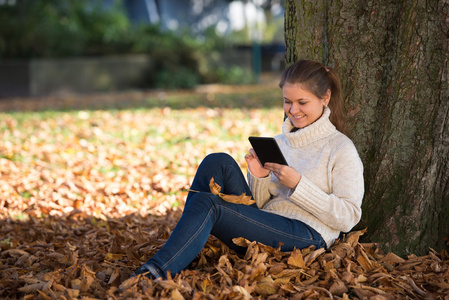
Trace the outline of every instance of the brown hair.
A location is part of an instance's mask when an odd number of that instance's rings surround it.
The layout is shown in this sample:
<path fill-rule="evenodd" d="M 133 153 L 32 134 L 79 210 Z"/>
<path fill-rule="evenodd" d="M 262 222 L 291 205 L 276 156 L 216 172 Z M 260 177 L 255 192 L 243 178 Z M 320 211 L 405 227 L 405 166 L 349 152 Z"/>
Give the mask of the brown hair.
<path fill-rule="evenodd" d="M 303 88 L 314 94 L 317 98 L 322 99 L 326 96 L 327 90 L 331 90 L 331 97 L 328 105 L 331 111 L 330 120 L 335 127 L 341 132 L 345 132 L 345 118 L 342 95 L 339 77 L 335 70 L 326 67 L 318 62 L 310 60 L 298 60 L 298 61 L 286 68 L 282 75 L 279 85 L 282 89 L 285 83 L 298 84 Z"/>

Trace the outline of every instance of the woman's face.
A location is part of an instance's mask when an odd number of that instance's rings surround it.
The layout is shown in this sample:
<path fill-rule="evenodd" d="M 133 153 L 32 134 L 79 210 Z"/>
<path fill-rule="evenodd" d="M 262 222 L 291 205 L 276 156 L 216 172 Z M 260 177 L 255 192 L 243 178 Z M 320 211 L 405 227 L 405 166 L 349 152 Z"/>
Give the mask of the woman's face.
<path fill-rule="evenodd" d="M 300 84 L 294 84 L 286 82 L 283 87 L 284 111 L 295 128 L 303 128 L 311 124 L 320 118 L 323 112 L 324 108 L 329 102 L 331 92 L 328 90 L 324 99 L 319 99 L 312 93 L 302 88 Z"/>

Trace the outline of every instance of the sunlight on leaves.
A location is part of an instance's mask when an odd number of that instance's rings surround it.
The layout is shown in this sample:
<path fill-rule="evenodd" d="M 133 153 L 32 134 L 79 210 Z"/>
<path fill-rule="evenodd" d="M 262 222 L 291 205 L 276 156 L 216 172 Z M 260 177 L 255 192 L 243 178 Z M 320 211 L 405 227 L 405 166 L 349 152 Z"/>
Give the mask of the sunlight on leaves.
<path fill-rule="evenodd" d="M 284 253 L 281 243 L 275 248 L 239 237 L 232 240 L 236 245 L 246 248 L 246 252 L 237 254 L 211 235 L 202 251 L 184 271 L 165 280 L 153 280 L 144 276 L 130 277 L 132 273 L 162 248 L 181 216 L 192 179 L 201 160 L 211 152 L 225 152 L 234 157 L 243 171 L 247 168 L 244 156 L 250 147 L 246 137 L 253 135 L 274 135 L 281 132 L 283 112 L 281 107 L 266 109 L 231 109 L 200 107 L 180 110 L 167 107 L 127 110 L 87 110 L 68 112 L 16 113 L 0 113 L 0 298 L 9 299 L 308 299 L 444 299 L 449 292 L 448 269 L 449 254 L 445 251 L 437 252 L 431 249 L 428 255 L 400 257 L 392 253 L 383 254 L 375 243 L 361 243 L 360 238 L 367 230 L 356 231 L 343 236 L 328 249 L 305 248 Z M 211 192 L 230 202 L 250 205 L 255 202 L 247 195 L 225 195 L 219 185 L 211 178 Z M 22 105 L 38 105 L 36 101 Z"/>

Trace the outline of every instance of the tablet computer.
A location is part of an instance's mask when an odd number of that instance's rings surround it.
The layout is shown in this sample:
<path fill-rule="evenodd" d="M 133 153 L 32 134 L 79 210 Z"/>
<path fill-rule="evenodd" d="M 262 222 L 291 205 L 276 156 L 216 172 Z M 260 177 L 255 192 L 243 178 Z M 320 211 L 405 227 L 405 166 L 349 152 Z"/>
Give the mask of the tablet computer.
<path fill-rule="evenodd" d="M 284 165 L 288 165 L 275 139 L 271 137 L 254 137 L 250 136 L 249 140 L 261 163 L 263 166 L 267 162 L 277 163 Z"/>

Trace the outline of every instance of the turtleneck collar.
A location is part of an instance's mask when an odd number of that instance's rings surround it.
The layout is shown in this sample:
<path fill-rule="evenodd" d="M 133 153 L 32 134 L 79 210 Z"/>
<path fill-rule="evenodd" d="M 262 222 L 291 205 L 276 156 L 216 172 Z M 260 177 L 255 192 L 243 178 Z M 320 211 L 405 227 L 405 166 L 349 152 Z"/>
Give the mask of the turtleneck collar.
<path fill-rule="evenodd" d="M 286 138 L 289 146 L 296 148 L 305 146 L 311 143 L 328 136 L 337 130 L 336 129 L 335 126 L 330 122 L 329 118 L 331 111 L 327 106 L 324 111 L 321 117 L 313 123 L 309 125 L 294 132 L 290 132 L 294 127 L 287 117 L 282 127 L 283 134 Z"/>

